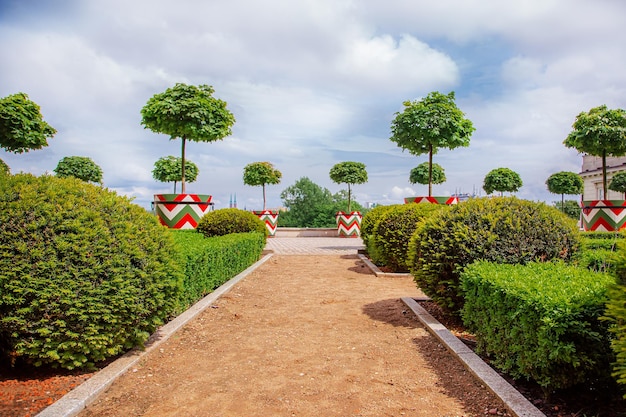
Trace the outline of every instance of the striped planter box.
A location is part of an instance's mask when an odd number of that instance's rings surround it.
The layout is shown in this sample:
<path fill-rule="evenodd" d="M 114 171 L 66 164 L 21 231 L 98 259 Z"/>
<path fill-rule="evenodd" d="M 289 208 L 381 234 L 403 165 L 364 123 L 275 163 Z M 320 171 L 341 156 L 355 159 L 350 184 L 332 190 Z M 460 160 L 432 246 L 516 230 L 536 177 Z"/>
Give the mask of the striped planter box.
<path fill-rule="evenodd" d="M 582 202 L 582 211 L 583 229 L 586 231 L 617 231 L 626 228 L 626 200 L 591 200 Z"/>
<path fill-rule="evenodd" d="M 154 197 L 154 208 L 161 224 L 174 229 L 195 229 L 199 221 L 211 208 L 212 195 L 188 194 L 156 194 Z"/>
<path fill-rule="evenodd" d="M 268 237 L 274 237 L 276 232 L 278 220 L 279 212 L 277 211 L 264 210 L 260 211 L 253 211 L 255 215 L 257 215 L 265 224 L 268 231 Z"/>
<path fill-rule="evenodd" d="M 339 237 L 353 237 L 355 238 L 360 236 L 360 228 L 361 224 L 362 216 L 360 212 L 352 212 L 349 214 L 342 212 L 338 212 L 336 215 L 336 220 Z"/>
<path fill-rule="evenodd" d="M 430 197 L 424 196 L 426 197 L 408 197 L 404 199 L 405 204 L 416 203 L 444 204 L 449 205 L 458 204 L 459 200 L 458 197 L 446 197 L 448 196 L 440 197 Z"/>

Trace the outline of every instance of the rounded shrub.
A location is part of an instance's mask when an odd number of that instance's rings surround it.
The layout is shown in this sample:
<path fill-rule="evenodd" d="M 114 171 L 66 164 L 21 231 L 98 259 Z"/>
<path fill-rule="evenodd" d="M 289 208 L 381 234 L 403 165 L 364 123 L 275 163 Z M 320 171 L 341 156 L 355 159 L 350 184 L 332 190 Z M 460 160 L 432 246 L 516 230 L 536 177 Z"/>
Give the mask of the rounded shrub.
<path fill-rule="evenodd" d="M 360 235 L 371 259 L 375 262 L 377 250 L 375 246 L 374 231 L 377 223 L 383 215 L 383 214 L 394 206 L 385 205 L 383 206 L 377 206 L 368 211 L 363 217 L 361 224 Z"/>
<path fill-rule="evenodd" d="M 105 189 L 74 179 L 62 179 L 51 176 L 35 177 L 24 173 L 12 176 L 0 176 L 0 357 L 5 361 L 68 368 L 87 367 L 145 342 L 153 331 L 175 311 L 181 289 L 182 276 L 170 233 L 158 223 L 155 217 L 126 198 Z"/>
<path fill-rule="evenodd" d="M 459 274 L 465 266 L 477 260 L 485 260 L 497 263 L 512 264 L 525 264 L 531 261 L 546 261 L 557 259 L 569 261 L 580 245 L 580 235 L 576 222 L 556 209 L 543 203 L 521 200 L 514 197 L 499 197 L 495 198 L 475 198 L 438 212 L 421 222 L 410 242 L 408 264 L 418 286 L 430 297 L 450 313 L 458 313 L 463 303 L 459 281 Z"/>
<path fill-rule="evenodd" d="M 196 230 L 208 237 L 225 235 L 235 233 L 260 232 L 267 236 L 267 229 L 264 222 L 257 217 L 254 213 L 234 208 L 226 208 L 209 212 L 202 217 L 198 223 Z"/>
<path fill-rule="evenodd" d="M 423 203 L 417 204 L 416 203 L 396 205 L 385 211 L 379 219 L 374 229 L 374 237 L 375 245 L 378 251 L 380 262 L 395 272 L 404 272 L 408 271 L 407 259 L 408 259 L 408 248 L 411 237 L 415 231 L 419 221 L 439 210 L 446 209 L 446 205 Z"/>

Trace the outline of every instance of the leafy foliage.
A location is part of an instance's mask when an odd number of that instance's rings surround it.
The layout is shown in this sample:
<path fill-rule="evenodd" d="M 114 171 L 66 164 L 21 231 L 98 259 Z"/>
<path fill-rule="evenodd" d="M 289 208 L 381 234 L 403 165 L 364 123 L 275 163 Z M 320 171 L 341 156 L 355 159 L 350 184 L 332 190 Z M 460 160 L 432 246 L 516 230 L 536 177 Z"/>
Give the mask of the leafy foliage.
<path fill-rule="evenodd" d="M 365 164 L 358 162 L 346 161 L 334 165 L 329 172 L 330 177 L 333 182 L 340 184 L 344 183 L 348 185 L 348 206 L 347 212 L 351 213 L 351 191 L 350 184 L 362 184 L 367 182 L 368 178 Z"/>
<path fill-rule="evenodd" d="M 610 330 L 614 336 L 611 345 L 616 357 L 613 367 L 613 375 L 622 386 L 626 388 L 626 239 L 621 239 L 618 245 L 615 268 L 616 281 L 610 288 L 608 294 L 608 301 L 606 305 L 606 313 L 605 318 L 610 325 Z M 625 236 L 622 231 L 621 236 Z M 626 398 L 626 393 L 623 397 Z"/>
<path fill-rule="evenodd" d="M 213 87 L 206 85 L 192 86 L 181 83 L 177 83 L 174 87 L 168 88 L 165 92 L 157 94 L 150 98 L 141 111 L 142 119 L 141 124 L 154 132 L 170 135 L 170 139 L 182 138 L 181 156 L 183 169 L 181 177 L 182 193 L 185 193 L 186 172 L 185 153 L 185 144 L 187 139 L 197 142 L 211 142 L 219 140 L 232 134 L 231 128 L 235 121 L 233 114 L 227 109 L 227 103 L 212 96 L 214 92 Z"/>
<path fill-rule="evenodd" d="M 45 364 L 67 368 L 87 367 L 145 342 L 150 334 L 176 310 L 182 279 L 171 235 L 147 211 L 110 191 L 75 179 L 63 179 L 52 176 L 35 177 L 24 173 L 12 176 L 0 176 L 0 352 L 4 361 L 25 361 L 37 366 Z"/>
<path fill-rule="evenodd" d="M 446 180 L 445 172 L 441 165 L 434 163 L 431 171 L 429 162 L 425 162 L 410 170 L 409 183 L 414 184 L 418 183 L 424 185 L 429 183 L 429 173 L 433 172 L 432 173 L 432 184 L 440 184 L 445 182 Z"/>
<path fill-rule="evenodd" d="M 95 163 L 91 158 L 78 156 L 63 157 L 58 163 L 54 171 L 59 178 L 76 178 L 86 182 L 92 182 L 100 184 L 102 183 L 103 172 L 100 166 Z"/>
<path fill-rule="evenodd" d="M 595 156 L 602 157 L 603 187 L 604 195 L 607 195 L 606 155 L 619 156 L 626 155 L 626 111 L 622 109 L 608 109 L 606 105 L 602 105 L 591 109 L 587 112 L 582 112 L 578 114 L 573 125 L 573 129 L 565 140 L 564 143 L 566 147 L 574 148 L 580 152 Z"/>
<path fill-rule="evenodd" d="M 536 260 L 546 261 L 554 259 L 570 260 L 573 254 L 579 250 L 580 236 L 576 223 L 558 210 L 545 204 L 518 199 L 514 197 L 496 197 L 492 198 L 475 198 L 435 213 L 421 222 L 409 244 L 409 266 L 418 286 L 443 308 L 452 313 L 458 312 L 464 302 L 459 286 L 459 274 L 465 266 L 477 260 L 484 260 L 508 264 L 524 264 Z"/>
<path fill-rule="evenodd" d="M 155 163 L 152 173 L 154 179 L 161 182 L 174 182 L 174 193 L 176 193 L 176 183 L 182 180 L 182 159 L 174 156 L 160 157 Z M 185 180 L 190 183 L 195 181 L 199 173 L 199 170 L 196 164 L 186 159 L 185 164 Z"/>
<path fill-rule="evenodd" d="M 48 146 L 47 140 L 53 137 L 56 132 L 54 128 L 44 121 L 38 105 L 29 99 L 27 94 L 21 92 L 0 99 L 0 146 L 7 151 L 15 153 L 22 153 L 42 148 Z"/>
<path fill-rule="evenodd" d="M 615 174 L 612 178 L 608 188 L 613 191 L 620 192 L 624 194 L 624 198 L 626 199 L 626 172 L 620 172 Z"/>
<path fill-rule="evenodd" d="M 391 127 L 392 135 L 390 140 L 413 155 L 429 154 L 429 165 L 432 167 L 432 157 L 441 148 L 453 149 L 459 147 L 468 147 L 470 138 L 475 129 L 472 123 L 456 105 L 454 91 L 446 95 L 436 91 L 430 93 L 420 101 L 407 101 L 403 103 L 405 109 L 401 112 L 396 112 Z M 432 179 L 429 183 L 429 196 L 432 196 Z"/>
<path fill-rule="evenodd" d="M 514 378 L 534 379 L 547 392 L 556 389 L 567 388 L 580 383 L 590 384 L 595 381 L 606 386 L 610 379 L 610 363 L 612 358 L 607 327 L 599 319 L 603 311 L 608 286 L 613 281 L 610 276 L 559 262 L 551 263 L 530 263 L 524 266 L 477 262 L 466 267 L 461 278 L 465 301 L 462 313 L 463 321 L 477 337 L 479 350 L 490 355 L 491 363 Z"/>
<path fill-rule="evenodd" d="M 4 161 L 0 159 L 0 174 L 6 174 L 10 175 L 10 167 Z"/>
<path fill-rule="evenodd" d="M 266 210 L 266 199 L 265 184 L 279 184 L 283 174 L 278 170 L 269 162 L 257 162 L 246 165 L 244 168 L 243 180 L 244 184 L 252 186 L 262 186 L 263 190 L 263 210 Z"/>
<path fill-rule="evenodd" d="M 201 233 L 206 237 L 221 236 L 234 233 L 239 233 L 258 232 L 267 235 L 267 229 L 264 222 L 262 221 L 253 213 L 235 208 L 224 208 L 206 213 L 199 221 L 196 230 Z"/>
<path fill-rule="evenodd" d="M 549 191 L 556 194 L 561 194 L 561 205 L 564 206 L 564 194 L 582 194 L 584 185 L 582 178 L 574 172 L 562 171 L 553 174 L 546 180 L 546 184 Z M 564 211 L 563 206 L 561 211 Z"/>
<path fill-rule="evenodd" d="M 573 200 L 565 200 L 563 201 L 556 201 L 552 202 L 552 205 L 560 210 L 569 217 L 576 220 L 580 220 L 581 210 L 580 202 Z"/>
<path fill-rule="evenodd" d="M 515 192 L 519 190 L 523 184 L 519 174 L 507 168 L 498 168 L 490 171 L 484 178 L 483 188 L 487 194 L 492 194 L 495 190 L 501 193 L 506 192 Z"/>
<path fill-rule="evenodd" d="M 375 229 L 379 221 L 388 210 L 392 209 L 396 205 L 384 205 L 380 206 L 377 206 L 367 212 L 362 218 L 360 235 L 370 258 L 374 262 L 380 265 L 380 257 L 378 249 L 376 248 Z"/>

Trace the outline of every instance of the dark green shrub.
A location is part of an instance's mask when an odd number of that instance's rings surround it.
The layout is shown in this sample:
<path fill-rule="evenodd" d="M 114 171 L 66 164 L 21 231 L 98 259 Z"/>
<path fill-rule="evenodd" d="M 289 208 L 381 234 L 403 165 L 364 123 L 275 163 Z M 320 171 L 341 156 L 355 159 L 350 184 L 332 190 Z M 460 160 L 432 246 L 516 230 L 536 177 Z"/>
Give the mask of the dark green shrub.
<path fill-rule="evenodd" d="M 145 342 L 150 334 L 175 311 L 182 280 L 172 236 L 147 211 L 115 193 L 76 179 L 62 179 L 50 176 L 35 177 L 30 175 L 0 176 L 0 355 L 4 361 L 25 361 L 37 366 L 45 364 L 67 368 L 87 367 Z"/>
<path fill-rule="evenodd" d="M 267 236 L 267 229 L 264 223 L 254 213 L 234 208 L 228 208 L 226 209 L 221 209 L 209 212 L 202 217 L 198 223 L 196 230 L 207 237 L 220 236 L 235 233 L 260 232 Z"/>
<path fill-rule="evenodd" d="M 383 215 L 394 206 L 377 206 L 373 208 L 362 217 L 360 235 L 370 258 L 375 263 L 380 264 L 380 256 L 376 244 L 374 236 L 374 230 L 378 222 Z"/>
<path fill-rule="evenodd" d="M 461 279 L 465 300 L 462 312 L 464 324 L 477 336 L 478 350 L 490 355 L 492 364 L 515 378 L 533 379 L 546 390 L 561 389 L 585 382 L 600 381 L 606 384 L 610 379 L 610 364 L 613 356 L 610 349 L 608 326 L 599 319 L 604 310 L 607 288 L 614 281 L 611 276 L 560 262 L 530 263 L 526 265 L 507 265 L 480 261 L 465 267 Z"/>
<path fill-rule="evenodd" d="M 408 247 L 410 239 L 416 229 L 418 222 L 424 218 L 429 216 L 436 211 L 448 208 L 444 205 L 425 203 L 417 204 L 413 203 L 393 206 L 381 215 L 374 229 L 374 242 L 380 256 L 380 262 L 391 269 L 394 272 L 404 272 L 408 271 L 407 259 L 408 259 Z"/>
<path fill-rule="evenodd" d="M 581 235 L 581 249 L 575 257 L 576 262 L 582 267 L 588 268 L 593 271 L 604 272 L 612 271 L 612 266 L 614 262 L 615 253 L 618 241 L 624 236 L 619 233 L 613 232 L 583 232 Z"/>
<path fill-rule="evenodd" d="M 259 259 L 265 246 L 265 235 L 258 232 L 231 234 L 223 236 L 207 238 L 192 230 L 172 230 L 173 236 L 181 256 L 180 264 L 184 266 L 185 276 L 181 298 L 181 310 L 184 310 L 209 293 L 250 266 Z"/>
<path fill-rule="evenodd" d="M 611 345 L 616 356 L 613 366 L 613 375 L 619 383 L 626 387 L 626 242 L 622 239 L 618 244 L 617 256 L 615 258 L 615 273 L 617 278 L 615 283 L 610 288 L 608 294 L 608 301 L 606 305 L 606 319 L 610 325 L 610 329 L 614 336 Z M 626 393 L 623 397 L 626 398 Z"/>
<path fill-rule="evenodd" d="M 575 222 L 555 208 L 541 203 L 522 200 L 512 197 L 497 197 L 472 199 L 435 213 L 421 223 L 412 238 L 409 247 L 409 266 L 418 286 L 444 309 L 451 313 L 457 313 L 462 306 L 463 299 L 459 286 L 459 275 L 464 266 L 478 260 L 486 260 L 498 263 L 513 264 L 523 264 L 537 260 L 545 261 L 553 259 L 569 260 L 579 247 L 579 231 Z"/>

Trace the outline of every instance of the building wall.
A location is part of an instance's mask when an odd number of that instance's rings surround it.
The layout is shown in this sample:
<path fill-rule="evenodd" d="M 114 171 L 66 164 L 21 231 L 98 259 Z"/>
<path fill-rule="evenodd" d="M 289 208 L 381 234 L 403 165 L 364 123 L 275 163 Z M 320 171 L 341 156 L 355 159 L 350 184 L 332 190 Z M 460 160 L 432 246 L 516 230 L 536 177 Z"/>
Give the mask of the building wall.
<path fill-rule="evenodd" d="M 580 175 L 584 183 L 583 200 L 596 200 L 603 199 L 602 162 L 602 158 L 594 156 L 584 155 L 582 169 Z M 615 173 L 626 171 L 626 157 L 616 157 L 610 156 L 606 158 L 607 172 L 607 184 L 609 184 L 612 177 Z M 623 200 L 625 195 L 614 191 L 608 190 L 608 200 Z"/>

